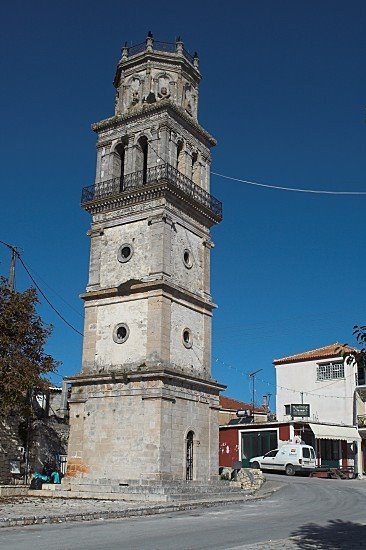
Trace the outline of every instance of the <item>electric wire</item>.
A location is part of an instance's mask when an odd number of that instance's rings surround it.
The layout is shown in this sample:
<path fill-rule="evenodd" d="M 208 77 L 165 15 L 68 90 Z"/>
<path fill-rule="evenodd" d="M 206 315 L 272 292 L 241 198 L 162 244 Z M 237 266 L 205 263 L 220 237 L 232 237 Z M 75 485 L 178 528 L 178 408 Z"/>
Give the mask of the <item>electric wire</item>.
<path fill-rule="evenodd" d="M 72 310 L 82 318 L 84 318 L 82 314 L 68 302 L 54 289 L 38 274 L 32 269 L 28 266 L 28 268 L 36 277 L 42 281 L 44 285 L 45 285 Z"/>
<path fill-rule="evenodd" d="M 323 394 L 315 393 L 314 390 L 308 391 L 304 391 L 299 389 L 289 388 L 282 386 L 270 381 L 262 379 L 257 376 L 257 380 L 269 386 L 277 388 L 295 393 L 307 395 L 311 395 L 315 397 L 329 398 L 340 399 L 353 399 L 353 396 L 342 396 Z M 224 368 L 228 368 L 235 371 L 238 374 L 244 377 L 249 377 L 249 372 L 242 371 L 236 367 L 227 364 L 218 358 L 216 358 L 215 362 L 221 364 Z M 335 383 L 341 380 L 345 380 L 355 374 L 353 372 L 345 377 L 334 382 Z M 330 385 L 333 385 L 333 381 L 331 384 L 325 386 L 319 387 L 319 392 Z"/>
<path fill-rule="evenodd" d="M 219 173 L 211 170 L 211 174 L 219 177 L 253 186 L 270 189 L 292 192 L 306 193 L 315 194 L 330 195 L 353 196 L 366 195 L 366 191 L 334 191 L 314 189 L 300 188 L 295 188 L 282 186 L 278 186 L 234 177 Z M 159 159 L 165 163 L 167 161 L 163 159 L 152 145 L 150 140 L 149 144 Z"/>
<path fill-rule="evenodd" d="M 19 253 L 17 253 L 18 258 L 22 265 L 25 270 L 35 286 L 38 290 L 42 296 L 51 308 L 58 316 L 61 320 L 75 332 L 81 336 L 83 337 L 83 334 L 64 318 L 63 316 L 53 305 L 39 286 L 32 275 L 21 257 Z"/>
<path fill-rule="evenodd" d="M 352 195 L 350 196 L 366 195 L 366 192 L 360 191 L 333 191 L 312 189 L 300 188 L 293 188 L 289 187 L 272 185 L 233 177 L 229 176 L 213 171 L 211 171 L 211 174 L 219 177 L 238 182 L 253 186 L 270 189 L 285 191 L 294 192 L 315 194 L 332 195 Z"/>

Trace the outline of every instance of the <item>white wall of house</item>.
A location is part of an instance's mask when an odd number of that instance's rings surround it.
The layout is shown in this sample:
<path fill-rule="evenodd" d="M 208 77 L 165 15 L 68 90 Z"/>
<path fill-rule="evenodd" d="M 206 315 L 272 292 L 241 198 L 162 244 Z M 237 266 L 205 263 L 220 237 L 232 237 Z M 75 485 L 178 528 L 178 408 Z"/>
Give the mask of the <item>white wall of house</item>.
<path fill-rule="evenodd" d="M 320 359 L 275 365 L 276 371 L 276 412 L 278 421 L 286 421 L 291 419 L 291 415 L 286 415 L 285 406 L 292 404 L 301 403 L 301 392 L 303 392 L 303 402 L 310 404 L 310 417 L 305 420 L 327 423 L 354 425 L 354 393 L 356 385 L 356 380 L 355 376 L 357 369 L 355 364 L 348 365 L 341 356 L 328 359 Z M 326 365 L 332 362 L 337 363 L 343 362 L 344 368 L 344 378 L 332 378 L 324 380 L 318 380 L 318 365 Z"/>

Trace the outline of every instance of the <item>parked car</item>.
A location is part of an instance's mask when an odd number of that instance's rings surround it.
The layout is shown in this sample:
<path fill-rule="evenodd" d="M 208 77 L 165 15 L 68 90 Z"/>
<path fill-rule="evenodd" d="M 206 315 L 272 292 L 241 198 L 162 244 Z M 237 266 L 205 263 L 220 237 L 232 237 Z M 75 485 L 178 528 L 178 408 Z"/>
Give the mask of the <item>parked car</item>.
<path fill-rule="evenodd" d="M 249 461 L 252 468 L 259 468 L 265 470 L 272 470 L 285 471 L 286 475 L 293 476 L 298 471 L 305 471 L 310 472 L 316 468 L 316 458 L 314 448 L 307 445 L 294 443 L 292 444 L 285 444 L 278 449 L 273 450 L 265 454 L 264 456 L 254 457 Z"/>

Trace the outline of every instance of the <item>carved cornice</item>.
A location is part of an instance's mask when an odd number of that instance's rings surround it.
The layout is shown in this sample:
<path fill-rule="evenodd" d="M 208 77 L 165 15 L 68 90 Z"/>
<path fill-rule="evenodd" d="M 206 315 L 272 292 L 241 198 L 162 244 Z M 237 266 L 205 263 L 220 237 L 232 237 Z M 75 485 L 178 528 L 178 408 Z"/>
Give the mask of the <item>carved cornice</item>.
<path fill-rule="evenodd" d="M 198 295 L 186 289 L 180 287 L 169 281 L 161 279 L 149 280 L 144 281 L 132 279 L 116 287 L 107 288 L 89 291 L 79 295 L 85 302 L 110 298 L 121 297 L 127 297 L 136 294 L 157 292 L 165 297 L 181 301 L 192 304 L 199 308 L 203 312 L 211 313 L 217 306 L 209 299 Z"/>
<path fill-rule="evenodd" d="M 153 104 L 145 104 L 140 110 L 124 115 L 116 115 L 91 125 L 92 131 L 99 132 L 103 130 L 112 129 L 126 123 L 146 117 L 146 115 L 165 110 L 170 111 L 175 115 L 176 115 L 185 123 L 192 128 L 194 132 L 199 134 L 211 147 L 217 144 L 216 140 L 201 126 L 185 112 L 183 108 L 176 105 L 169 99 L 165 99 Z"/>
<path fill-rule="evenodd" d="M 170 386 L 175 383 L 179 387 L 183 386 L 192 390 L 201 391 L 218 395 L 218 392 L 225 390 L 226 386 L 211 379 L 198 378 L 187 374 L 177 372 L 164 367 L 148 367 L 145 365 L 141 365 L 141 370 L 136 369 L 129 371 L 105 373 L 80 374 L 70 377 L 63 378 L 66 382 L 76 386 L 81 386 L 105 384 L 127 383 L 134 381 L 160 380 L 169 384 Z"/>
<path fill-rule="evenodd" d="M 134 189 L 130 191 L 126 191 L 121 194 L 109 196 L 94 200 L 88 203 L 83 203 L 83 208 L 91 214 L 96 214 L 111 211 L 135 204 L 152 200 L 163 197 L 167 200 L 175 203 L 178 201 L 180 207 L 188 212 L 193 217 L 195 216 L 200 222 L 209 227 L 212 225 L 221 221 L 221 216 L 216 215 L 213 211 L 191 197 L 178 188 L 168 182 L 161 182 Z"/>

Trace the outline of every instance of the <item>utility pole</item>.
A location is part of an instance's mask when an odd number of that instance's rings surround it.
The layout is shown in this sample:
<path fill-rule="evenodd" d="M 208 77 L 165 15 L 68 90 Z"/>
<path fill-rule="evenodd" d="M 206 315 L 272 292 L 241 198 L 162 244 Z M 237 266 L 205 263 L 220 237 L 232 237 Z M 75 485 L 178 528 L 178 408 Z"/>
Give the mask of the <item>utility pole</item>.
<path fill-rule="evenodd" d="M 18 251 L 16 247 L 10 245 L 11 253 L 11 258 L 9 274 L 8 282 L 8 286 L 11 291 L 15 290 L 14 289 L 15 281 L 15 276 L 16 260 L 18 255 Z"/>
<path fill-rule="evenodd" d="M 15 282 L 15 274 L 16 262 L 17 256 L 19 256 L 18 248 L 15 246 L 9 244 L 1 240 L 0 239 L 0 243 L 4 245 L 9 249 L 11 250 L 11 257 L 9 275 L 8 282 L 8 286 L 9 290 L 13 291 L 14 290 Z"/>
<path fill-rule="evenodd" d="M 249 373 L 249 376 L 252 380 L 252 406 L 253 422 L 254 424 L 254 414 L 255 396 L 255 377 L 257 373 L 263 370 L 264 369 L 258 369 L 258 370 L 251 373 Z"/>

